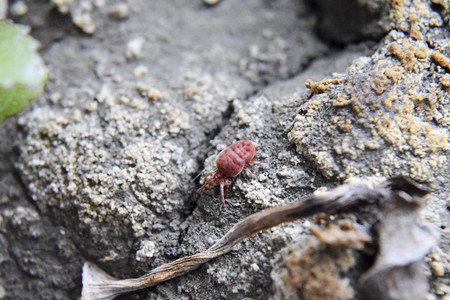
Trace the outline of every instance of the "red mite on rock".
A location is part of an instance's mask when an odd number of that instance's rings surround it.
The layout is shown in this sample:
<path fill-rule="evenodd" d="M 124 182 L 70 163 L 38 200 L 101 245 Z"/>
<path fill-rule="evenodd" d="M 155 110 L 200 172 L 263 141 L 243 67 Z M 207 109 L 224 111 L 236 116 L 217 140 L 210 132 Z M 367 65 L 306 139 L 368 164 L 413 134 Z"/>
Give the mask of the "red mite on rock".
<path fill-rule="evenodd" d="M 236 177 L 244 168 L 252 178 L 254 175 L 244 166 L 248 164 L 262 164 L 259 162 L 255 162 L 251 161 L 255 153 L 255 147 L 253 143 L 244 139 L 243 141 L 237 141 L 221 152 L 216 159 L 216 164 L 217 170 L 206 174 L 205 178 L 205 182 L 203 186 L 196 191 L 198 192 L 202 191 L 212 180 L 216 184 L 220 184 L 222 206 L 225 207 L 224 194 L 224 185 L 229 186 L 228 177 Z"/>

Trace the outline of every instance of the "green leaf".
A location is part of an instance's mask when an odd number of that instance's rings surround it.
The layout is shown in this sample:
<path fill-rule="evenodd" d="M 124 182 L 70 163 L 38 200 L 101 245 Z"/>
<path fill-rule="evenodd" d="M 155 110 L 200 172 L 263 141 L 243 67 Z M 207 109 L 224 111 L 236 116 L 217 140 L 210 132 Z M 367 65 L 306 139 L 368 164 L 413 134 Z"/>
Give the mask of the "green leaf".
<path fill-rule="evenodd" d="M 4 21 L 0 20 L 0 122 L 2 122 L 6 116 L 12 115 L 22 110 L 27 104 L 29 100 L 35 97 L 42 91 L 44 84 L 47 79 L 47 70 L 41 58 L 37 52 L 39 46 L 38 42 L 28 35 L 28 27 L 17 25 Z"/>

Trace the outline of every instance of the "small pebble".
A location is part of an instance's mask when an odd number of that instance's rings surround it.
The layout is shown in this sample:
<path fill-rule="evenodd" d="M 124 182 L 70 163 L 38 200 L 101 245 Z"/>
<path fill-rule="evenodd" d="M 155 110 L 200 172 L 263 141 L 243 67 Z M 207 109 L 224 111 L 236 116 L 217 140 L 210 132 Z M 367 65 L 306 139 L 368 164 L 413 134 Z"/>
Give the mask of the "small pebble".
<path fill-rule="evenodd" d="M 28 9 L 27 5 L 22 1 L 16 1 L 11 5 L 10 10 L 11 15 L 16 16 L 22 16 L 26 14 L 28 10 Z"/>
<path fill-rule="evenodd" d="M 108 11 L 108 16 L 115 19 L 119 20 L 126 19 L 129 15 L 129 8 L 127 4 L 125 3 L 116 3 L 118 4 L 111 5 Z"/>

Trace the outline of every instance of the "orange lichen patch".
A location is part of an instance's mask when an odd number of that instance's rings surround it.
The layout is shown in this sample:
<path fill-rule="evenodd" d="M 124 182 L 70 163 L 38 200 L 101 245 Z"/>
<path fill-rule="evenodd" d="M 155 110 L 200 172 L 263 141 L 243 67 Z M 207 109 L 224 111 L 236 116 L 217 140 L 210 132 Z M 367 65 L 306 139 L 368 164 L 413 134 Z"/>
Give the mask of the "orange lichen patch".
<path fill-rule="evenodd" d="M 417 58 L 421 60 L 428 58 L 430 51 L 429 53 L 429 48 L 423 44 L 419 44 L 418 46 L 414 48 L 414 53 Z"/>
<path fill-rule="evenodd" d="M 428 50 L 425 46 L 421 45 L 415 45 L 410 42 L 409 39 L 403 39 L 402 44 L 400 45 L 396 43 L 391 43 L 388 47 L 389 53 L 394 55 L 399 58 L 402 65 L 407 71 L 411 71 L 418 63 L 418 59 L 424 59 L 428 57 Z"/>
<path fill-rule="evenodd" d="M 398 98 L 397 93 L 393 89 L 387 96 L 387 98 L 382 101 L 384 106 L 387 108 L 391 108 L 392 106 L 392 102 L 393 102 L 399 99 Z"/>
<path fill-rule="evenodd" d="M 394 111 L 398 114 L 404 116 L 413 113 L 414 109 L 416 108 L 413 101 L 408 100 L 408 98 L 407 96 L 403 96 L 400 100 L 400 104 L 394 107 Z"/>
<path fill-rule="evenodd" d="M 387 76 L 386 77 L 390 78 L 393 84 L 395 84 L 405 79 L 404 73 L 404 69 L 400 67 L 391 67 L 393 68 L 389 68 L 383 73 Z"/>
<path fill-rule="evenodd" d="M 401 63 L 406 70 L 411 70 L 415 63 L 415 58 L 412 52 L 408 51 L 406 51 L 402 46 L 393 43 L 388 46 L 388 50 L 394 55 L 398 57 L 400 59 Z"/>
<path fill-rule="evenodd" d="M 413 39 L 418 40 L 423 40 L 423 34 L 421 32 L 421 26 L 419 26 L 416 22 L 415 24 L 411 24 L 410 31 L 410 35 Z"/>
<path fill-rule="evenodd" d="M 306 111 L 305 116 L 311 116 L 320 111 L 321 111 L 324 105 L 324 102 L 329 101 L 321 98 L 329 98 L 324 94 L 321 95 L 320 94 L 318 99 L 314 99 L 305 104 L 305 109 Z M 321 96 L 325 96 L 326 97 L 321 97 Z"/>
<path fill-rule="evenodd" d="M 437 51 L 432 51 L 431 56 L 432 59 L 441 66 L 447 69 L 450 69 L 450 59 L 444 55 Z"/>
<path fill-rule="evenodd" d="M 339 300 L 352 299 L 354 296 L 354 292 L 347 278 L 340 277 L 340 273 L 348 271 L 355 263 L 351 250 L 340 247 L 324 247 L 318 242 L 311 245 L 305 252 L 301 253 L 296 249 L 290 254 L 286 260 L 287 272 L 282 278 L 288 285 L 292 287 L 291 294 L 286 296 L 290 299 L 327 300 Z"/>
<path fill-rule="evenodd" d="M 380 136 L 387 140 L 390 143 L 395 146 L 400 151 L 404 151 L 409 149 L 405 139 L 397 123 L 396 123 L 387 115 L 383 115 L 381 118 L 375 121 L 375 128 Z"/>
<path fill-rule="evenodd" d="M 365 141 L 364 144 L 364 149 L 372 150 L 376 150 L 380 148 L 380 146 L 381 146 L 379 141 L 373 140 L 368 140 L 370 141 Z"/>
<path fill-rule="evenodd" d="M 331 102 L 333 106 L 340 107 L 346 106 L 352 103 L 348 96 L 344 94 L 339 94 L 337 98 L 333 99 Z"/>
<path fill-rule="evenodd" d="M 431 261 L 430 265 L 434 275 L 439 276 L 443 276 L 450 271 L 450 253 L 444 253 L 441 248 L 435 247 L 430 252 L 432 261 Z M 450 200 L 450 198 L 447 199 Z"/>
<path fill-rule="evenodd" d="M 435 129 L 434 127 L 427 123 L 422 121 L 416 117 L 409 115 L 403 117 L 399 116 L 394 117 L 393 121 L 385 116 L 376 122 L 376 127 L 378 134 L 384 138 L 398 149 L 399 151 L 412 150 L 414 155 L 423 157 L 432 152 L 439 150 L 450 150 L 447 134 L 444 131 Z"/>
<path fill-rule="evenodd" d="M 412 147 L 414 155 L 422 157 L 426 156 L 428 154 L 437 150 L 443 150 L 448 151 L 450 148 L 447 135 L 444 131 L 436 129 L 428 123 L 424 122 L 413 116 L 408 115 L 403 118 L 397 117 L 395 120 L 399 127 L 404 132 L 404 136 L 408 144 Z"/>
<path fill-rule="evenodd" d="M 439 115 L 439 113 L 437 109 L 438 105 L 437 100 L 439 96 L 432 92 L 425 94 L 418 94 L 410 92 L 410 98 L 414 104 L 415 111 L 419 112 L 422 119 L 428 121 L 435 119 L 435 117 Z"/>
<path fill-rule="evenodd" d="M 450 86 L 450 74 L 446 74 L 442 76 L 439 81 L 440 81 L 440 82 L 444 87 L 449 88 Z"/>
<path fill-rule="evenodd" d="M 338 126 L 339 129 L 344 132 L 349 130 L 351 125 L 351 123 L 350 119 L 346 118 L 345 119 L 341 118 L 339 118 L 336 122 Z"/>
<path fill-rule="evenodd" d="M 315 82 L 309 79 L 305 82 L 305 86 L 310 89 L 310 93 L 311 95 L 313 94 L 322 93 L 326 91 L 329 87 L 330 85 L 339 83 L 339 80 L 337 79 L 329 79 L 325 78 L 319 82 Z"/>
<path fill-rule="evenodd" d="M 404 1 L 400 0 L 390 0 L 391 8 L 389 14 L 389 16 L 393 23 L 395 29 L 400 30 L 406 33 L 409 33 L 412 38 L 419 39 L 424 39 L 423 31 L 426 31 L 426 27 L 433 26 L 435 27 L 442 26 L 442 19 L 432 8 L 429 1 L 413 0 Z M 433 0 L 438 1 L 440 0 Z"/>
<path fill-rule="evenodd" d="M 353 220 L 346 218 L 344 219 L 340 219 L 335 222 L 329 223 L 326 227 L 322 228 L 316 225 L 311 226 L 310 230 L 320 241 L 330 245 L 337 246 L 343 246 L 358 249 L 362 249 L 365 243 L 369 242 L 371 240 L 370 236 L 366 233 L 359 230 L 356 226 Z"/>
<path fill-rule="evenodd" d="M 353 110 L 357 115 L 361 114 L 366 108 L 366 107 L 363 102 L 362 104 L 358 97 L 355 96 L 351 96 L 351 102 Z"/>
<path fill-rule="evenodd" d="M 371 88 L 379 95 L 383 93 L 386 89 L 385 86 L 392 83 L 392 80 L 388 79 L 388 78 L 385 74 L 381 73 L 383 74 L 374 74 L 373 81 L 371 85 Z"/>
<path fill-rule="evenodd" d="M 357 153 L 356 152 L 352 146 L 352 142 L 350 138 L 351 137 L 346 136 L 348 137 L 344 137 L 340 144 L 334 146 L 334 149 L 336 153 L 340 155 L 345 153 L 350 155 L 352 159 L 356 158 L 357 157 Z"/>
<path fill-rule="evenodd" d="M 401 170 L 418 180 L 432 181 L 435 174 L 442 173 L 441 157 L 448 157 L 450 120 L 448 89 L 450 85 L 450 76 L 444 68 L 437 67 L 433 60 L 445 66 L 449 63 L 444 50 L 433 52 L 425 41 L 416 41 L 401 32 L 393 31 L 387 39 L 382 52 L 376 53 L 370 58 L 360 59 L 347 69 L 347 73 L 337 76 L 339 83 L 322 85 L 327 88 L 319 95 L 312 95 L 310 100 L 304 104 L 307 118 L 301 123 L 297 122 L 288 135 L 290 141 L 296 144 L 297 150 L 313 161 L 326 176 L 335 176 L 345 178 L 350 175 L 372 172 L 377 175 L 390 176 Z M 380 158 L 379 163 L 363 164 L 368 150 L 376 151 Z M 435 46 L 441 49 L 447 47 L 448 41 L 434 41 Z M 329 122 L 314 123 L 325 119 Z"/>

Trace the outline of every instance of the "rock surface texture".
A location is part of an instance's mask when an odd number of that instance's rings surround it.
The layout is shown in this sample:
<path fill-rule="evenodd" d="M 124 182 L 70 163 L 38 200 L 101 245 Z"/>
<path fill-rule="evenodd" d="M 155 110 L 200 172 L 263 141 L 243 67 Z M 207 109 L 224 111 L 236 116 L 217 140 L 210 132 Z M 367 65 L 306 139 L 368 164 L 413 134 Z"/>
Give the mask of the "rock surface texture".
<path fill-rule="evenodd" d="M 285 204 L 358 177 L 367 182 L 378 182 L 395 175 L 405 175 L 433 189 L 419 216 L 440 232 L 440 242 L 425 258 L 425 273 L 429 299 L 450 299 L 449 270 L 450 237 L 448 228 L 450 193 L 450 3 L 437 0 L 410 0 L 386 1 L 345 0 L 340 8 L 331 0 L 221 1 L 214 5 L 199 1 L 156 1 L 132 0 L 117 2 L 97 0 L 55 1 L 21 1 L 22 14 L 10 4 L 8 17 L 31 27 L 33 36 L 43 44 L 41 52 L 50 74 L 44 91 L 24 112 L 0 124 L 0 299 L 76 299 L 81 293 L 81 267 L 86 260 L 94 262 L 110 274 L 120 278 L 137 277 L 162 264 L 207 249 L 241 219 L 263 209 Z M 358 299 L 358 278 L 373 264 L 379 242 L 374 228 L 382 213 L 375 208 L 337 216 L 317 216 L 276 227 L 245 240 L 230 252 L 186 275 L 128 295 L 122 299 L 335 299 Z M 193 178 L 214 170 L 216 154 L 236 140 L 251 140 L 256 146 L 255 160 L 263 164 L 249 166 L 255 178 L 243 173 L 233 179 L 226 194 L 226 208 L 221 207 L 219 188 L 212 186 L 196 194 L 202 182 Z M 336 245 L 329 241 L 326 231 L 346 235 L 349 241 Z"/>

